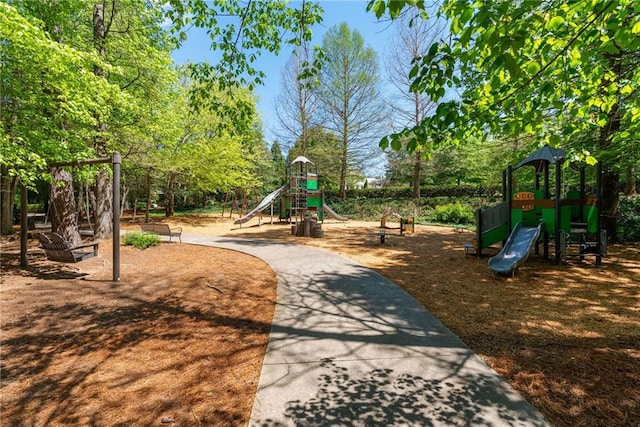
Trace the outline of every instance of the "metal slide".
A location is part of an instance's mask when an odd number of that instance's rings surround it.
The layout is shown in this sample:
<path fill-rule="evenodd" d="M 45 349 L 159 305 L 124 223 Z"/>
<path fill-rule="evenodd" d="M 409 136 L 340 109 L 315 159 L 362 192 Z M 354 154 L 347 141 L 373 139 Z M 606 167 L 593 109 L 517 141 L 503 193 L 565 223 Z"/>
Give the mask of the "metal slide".
<path fill-rule="evenodd" d="M 257 213 L 262 211 L 272 204 L 271 203 L 287 188 L 287 183 L 281 187 L 266 196 L 254 209 L 249 212 L 244 216 L 235 220 L 233 224 L 243 224 L 247 222 L 254 217 Z"/>
<path fill-rule="evenodd" d="M 531 249 L 537 240 L 542 228 L 542 223 L 536 227 L 525 227 L 518 223 L 509 236 L 506 243 L 498 254 L 488 260 L 489 269 L 497 273 L 504 274 L 513 274 L 514 270 L 520 265 L 525 262 L 529 255 Z"/>
<path fill-rule="evenodd" d="M 333 209 L 326 204 L 323 204 L 323 208 L 324 212 L 333 218 L 340 221 L 348 221 L 348 218 L 340 215 L 336 213 Z"/>

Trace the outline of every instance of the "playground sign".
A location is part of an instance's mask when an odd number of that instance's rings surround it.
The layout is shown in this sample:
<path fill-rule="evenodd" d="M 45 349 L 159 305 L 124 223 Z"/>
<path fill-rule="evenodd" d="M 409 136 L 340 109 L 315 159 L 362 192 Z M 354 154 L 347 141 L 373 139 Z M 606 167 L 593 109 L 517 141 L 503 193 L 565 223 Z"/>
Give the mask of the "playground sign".
<path fill-rule="evenodd" d="M 513 200 L 516 201 L 524 201 L 535 200 L 535 194 L 532 192 L 518 192 L 513 195 Z M 535 205 L 533 204 L 522 204 L 521 207 L 522 211 L 531 211 L 535 209 Z"/>

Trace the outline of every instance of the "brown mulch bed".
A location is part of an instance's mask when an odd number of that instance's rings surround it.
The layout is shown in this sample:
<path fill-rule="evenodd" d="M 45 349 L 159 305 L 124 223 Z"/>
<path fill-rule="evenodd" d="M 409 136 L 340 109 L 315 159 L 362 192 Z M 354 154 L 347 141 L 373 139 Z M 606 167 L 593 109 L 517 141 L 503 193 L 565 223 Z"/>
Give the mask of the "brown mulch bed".
<path fill-rule="evenodd" d="M 111 283 L 111 242 L 102 242 L 99 257 L 71 265 L 48 262 L 33 246 L 29 270 L 18 270 L 17 242 L 4 239 L 2 249 L 2 281 L 0 290 L 2 383 L 0 387 L 1 425 L 39 425 L 161 425 L 246 425 L 250 415 L 275 303 L 275 275 L 262 260 L 230 251 L 172 243 L 144 250 L 121 247 L 121 282 Z"/>
<path fill-rule="evenodd" d="M 67 423 L 104 425 L 160 422 L 163 417 L 172 417 L 181 424 L 244 425 L 249 415 L 273 309 L 275 276 L 262 261 L 232 252 L 167 243 L 145 251 L 123 248 L 122 283 L 110 284 L 110 254 L 75 265 L 71 270 L 35 257 L 33 269 L 17 271 L 16 243 L 3 242 L 3 279 L 0 291 L 3 424 Z M 464 256 L 462 244 L 474 238 L 470 231 L 459 232 L 447 227 L 417 226 L 413 235 L 400 236 L 397 230 L 388 230 L 385 245 L 379 242 L 376 223 L 325 221 L 323 239 L 293 237 L 287 224 L 234 226 L 228 218 L 194 215 L 165 221 L 183 227 L 185 232 L 293 241 L 337 252 L 379 272 L 407 290 L 503 376 L 556 426 L 640 425 L 640 248 L 614 245 L 600 268 L 589 259 L 556 266 L 534 254 L 512 277 L 493 276 L 487 268 L 487 257 Z"/>

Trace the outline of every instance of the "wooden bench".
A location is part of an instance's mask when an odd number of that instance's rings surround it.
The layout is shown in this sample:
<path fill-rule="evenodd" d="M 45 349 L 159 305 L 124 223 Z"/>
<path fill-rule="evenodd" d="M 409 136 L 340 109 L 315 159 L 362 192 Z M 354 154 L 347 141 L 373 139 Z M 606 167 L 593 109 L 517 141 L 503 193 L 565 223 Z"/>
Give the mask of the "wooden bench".
<path fill-rule="evenodd" d="M 39 233 L 38 236 L 40 242 L 40 246 L 45 252 L 47 258 L 52 261 L 71 263 L 76 263 L 98 255 L 98 249 L 99 243 L 95 242 L 76 246 L 72 245 L 69 241 L 65 240 L 62 236 L 56 233 L 52 233 L 49 237 L 43 233 Z M 85 249 L 92 247 L 92 250 L 87 250 Z"/>
<path fill-rule="evenodd" d="M 180 242 L 181 242 L 182 227 L 178 227 L 171 229 L 167 224 L 159 223 L 140 223 L 141 230 L 144 232 L 148 232 L 153 233 L 160 235 L 168 236 L 171 243 L 172 237 L 178 237 Z"/>
<path fill-rule="evenodd" d="M 461 233 L 468 229 L 469 228 L 465 225 L 461 224 L 455 224 L 453 230 L 457 232 Z"/>

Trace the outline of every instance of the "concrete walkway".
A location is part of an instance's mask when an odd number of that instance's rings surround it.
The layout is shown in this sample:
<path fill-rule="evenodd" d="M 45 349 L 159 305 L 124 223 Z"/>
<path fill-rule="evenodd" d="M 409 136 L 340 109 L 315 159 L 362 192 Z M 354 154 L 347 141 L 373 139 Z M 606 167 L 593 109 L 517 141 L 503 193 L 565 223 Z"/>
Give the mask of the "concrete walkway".
<path fill-rule="evenodd" d="M 248 239 L 190 235 L 182 237 L 184 242 L 232 249 L 261 258 L 274 269 L 278 277 L 276 309 L 250 421 L 250 426 L 467 426 L 471 425 L 502 426 L 547 426 L 545 418 L 450 331 L 403 290 L 375 272 L 338 255 L 301 245 Z"/>

